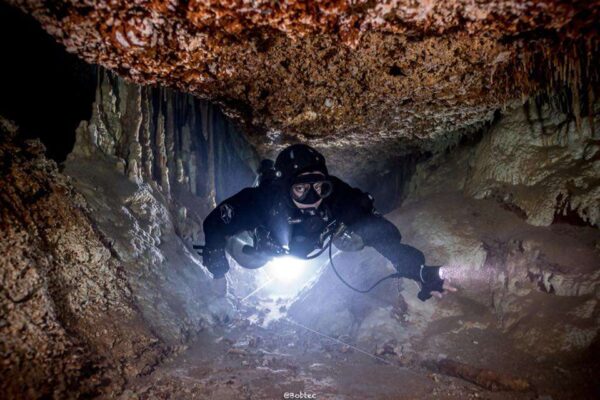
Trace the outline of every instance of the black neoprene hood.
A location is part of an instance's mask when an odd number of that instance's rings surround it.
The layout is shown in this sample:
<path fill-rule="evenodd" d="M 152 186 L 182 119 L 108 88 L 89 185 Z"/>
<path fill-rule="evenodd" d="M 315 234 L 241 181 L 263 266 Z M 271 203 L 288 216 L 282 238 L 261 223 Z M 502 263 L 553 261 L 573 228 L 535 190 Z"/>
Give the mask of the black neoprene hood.
<path fill-rule="evenodd" d="M 304 144 L 296 144 L 288 147 L 281 151 L 277 157 L 275 163 L 275 169 L 285 179 L 290 179 L 299 174 L 305 172 L 310 172 L 317 171 L 321 172 L 326 176 L 328 175 L 328 171 L 326 165 L 324 156 L 312 147 Z"/>

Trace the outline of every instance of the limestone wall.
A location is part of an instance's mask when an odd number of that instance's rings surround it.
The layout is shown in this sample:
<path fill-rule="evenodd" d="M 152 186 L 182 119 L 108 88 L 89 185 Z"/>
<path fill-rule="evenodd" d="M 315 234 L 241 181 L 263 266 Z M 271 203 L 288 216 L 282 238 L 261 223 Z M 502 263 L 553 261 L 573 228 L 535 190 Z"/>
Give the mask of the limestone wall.
<path fill-rule="evenodd" d="M 234 309 L 230 298 L 217 288 L 190 245 L 202 242 L 201 221 L 218 200 L 252 182 L 253 150 L 218 109 L 194 98 L 161 88 L 139 87 L 101 71 L 91 120 L 82 122 L 78 130 L 75 148 L 61 168 L 45 157 L 43 145 L 36 141 L 21 143 L 14 125 L 3 119 L 0 140 L 0 164 L 3 176 L 0 185 L 0 252 L 1 290 L 0 349 L 5 360 L 1 366 L 0 391 L 9 398 L 74 397 L 100 395 L 109 397 L 118 394 L 129 379 L 148 374 L 166 358 L 178 353 L 203 331 L 210 330 L 232 316 Z"/>
<path fill-rule="evenodd" d="M 588 117 L 577 120 L 572 116 L 546 103 L 539 108 L 525 106 L 504 112 L 477 143 L 459 145 L 445 152 L 437 154 L 428 161 L 419 165 L 410 185 L 407 202 L 416 201 L 435 193 L 461 192 L 467 196 L 478 199 L 490 198 L 495 199 L 527 220 L 531 225 L 546 226 L 561 218 L 595 226 L 600 224 L 600 121 L 598 107 L 593 118 Z"/>

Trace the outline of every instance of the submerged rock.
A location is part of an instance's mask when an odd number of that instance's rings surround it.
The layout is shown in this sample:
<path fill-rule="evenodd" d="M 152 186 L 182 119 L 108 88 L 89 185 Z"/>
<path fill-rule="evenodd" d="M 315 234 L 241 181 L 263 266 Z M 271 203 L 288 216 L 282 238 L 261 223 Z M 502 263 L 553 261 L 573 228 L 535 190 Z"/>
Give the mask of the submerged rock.
<path fill-rule="evenodd" d="M 411 203 L 389 215 L 403 233 L 403 241 L 422 249 L 429 265 L 445 265 L 444 276 L 459 287 L 459 292 L 438 300 L 433 299 L 423 303 L 415 297 L 419 289 L 413 282 L 406 281 L 398 288 L 396 283 L 390 282 L 368 294 L 355 293 L 347 288 L 329 271 L 324 273 L 316 284 L 305 290 L 290 307 L 288 315 L 311 328 L 336 337 L 347 333 L 365 347 L 393 340 L 409 349 L 422 348 L 429 354 L 457 354 L 454 348 L 457 333 L 478 332 L 485 336 L 499 335 L 512 342 L 505 351 L 516 349 L 537 356 L 557 356 L 565 353 L 580 354 L 591 346 L 599 331 L 598 318 L 600 311 L 594 298 L 600 294 L 600 273 L 597 262 L 598 254 L 594 244 L 600 237 L 598 230 L 584 227 L 533 227 L 491 200 L 474 200 L 455 193 L 434 195 Z M 389 272 L 379 267 L 378 257 L 365 251 L 357 254 L 340 255 L 334 260 L 345 277 L 358 287 L 364 287 Z M 348 311 L 352 312 L 351 324 L 343 322 Z"/>
<path fill-rule="evenodd" d="M 74 397 L 76 393 L 90 396 L 119 390 L 126 377 L 138 374 L 171 352 L 167 344 L 159 340 L 146 324 L 132 301 L 131 289 L 120 273 L 122 266 L 93 224 L 85 201 L 75 190 L 71 181 L 57 170 L 56 164 L 43 156 L 43 148 L 37 141 L 20 145 L 7 141 L 8 137 L 2 134 L 0 140 L 3 176 L 0 186 L 0 204 L 1 220 L 0 237 L 2 284 L 0 334 L 4 359 L 0 381 L 4 395 L 12 398 L 27 397 Z"/>
<path fill-rule="evenodd" d="M 227 181 L 214 182 L 214 174 L 223 172 L 222 166 L 238 162 L 232 155 L 209 164 L 205 157 L 214 157 L 213 150 L 206 150 L 203 136 L 191 136 L 191 128 L 205 117 L 215 124 L 206 129 L 213 147 L 223 146 L 235 133 L 215 114 L 192 98 L 183 96 L 181 109 L 173 110 L 176 96 L 162 91 L 151 93 L 106 74 L 99 84 L 92 120 L 80 124 L 76 146 L 60 173 L 55 163 L 45 158 L 43 146 L 35 140 L 19 145 L 15 126 L 2 118 L 0 147 L 3 175 L 0 191 L 2 271 L 1 325 L 2 353 L 6 355 L 0 382 L 4 395 L 17 398 L 27 391 L 32 399 L 46 396 L 71 397 L 118 393 L 126 380 L 149 374 L 166 358 L 182 350 L 181 346 L 198 337 L 201 332 L 235 318 L 236 311 L 231 300 L 214 286 L 211 278 L 192 251 L 191 244 L 200 240 L 200 221 L 217 195 L 222 196 L 225 190 L 232 190 Z M 172 126 L 173 119 L 187 115 L 189 125 Z M 150 100 L 160 101 L 162 96 L 170 98 L 157 111 Z M 230 132 L 215 140 L 214 127 Z M 249 150 L 240 139 L 240 151 Z M 202 163 L 211 169 L 199 170 Z"/>
<path fill-rule="evenodd" d="M 230 115 L 242 122 L 255 145 L 267 152 L 298 139 L 321 147 L 336 165 L 362 170 L 402 153 L 408 143 L 412 146 L 433 145 L 431 139 L 443 140 L 492 120 L 496 109 L 517 103 L 540 90 L 569 86 L 578 98 L 584 99 L 589 88 L 583 77 L 597 80 L 598 1 L 575 2 L 562 0 L 478 2 L 459 0 L 432 3 L 397 1 L 392 2 L 340 1 L 315 3 L 302 1 L 198 2 L 93 2 L 84 6 L 75 1 L 65 1 L 58 9 L 50 4 L 29 0 L 13 0 L 8 2 L 33 15 L 50 34 L 86 61 L 99 64 L 141 84 L 164 84 L 220 103 Z M 269 140 L 268 132 L 282 132 L 278 140 Z"/>
<path fill-rule="evenodd" d="M 600 162 L 594 149 L 595 144 L 600 136 L 600 122 L 598 112 L 578 125 L 574 117 L 545 102 L 537 112 L 526 106 L 507 111 L 483 134 L 479 142 L 463 145 L 438 154 L 431 159 L 417 166 L 416 174 L 411 180 L 407 202 L 416 201 L 436 193 L 459 191 L 470 197 L 479 199 L 492 198 L 533 225 L 544 226 L 563 221 L 577 224 L 597 226 L 600 222 L 600 186 L 597 179 L 600 174 Z"/>

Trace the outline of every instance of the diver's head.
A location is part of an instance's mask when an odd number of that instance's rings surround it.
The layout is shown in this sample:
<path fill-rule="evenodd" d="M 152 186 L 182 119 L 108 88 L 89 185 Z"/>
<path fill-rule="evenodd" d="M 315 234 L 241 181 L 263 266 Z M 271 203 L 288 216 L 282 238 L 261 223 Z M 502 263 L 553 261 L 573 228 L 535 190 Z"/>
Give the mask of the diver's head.
<path fill-rule="evenodd" d="M 302 144 L 296 144 L 288 147 L 281 151 L 275 162 L 275 168 L 277 176 L 281 179 L 283 184 L 288 187 L 292 202 L 297 208 L 318 208 L 323 199 L 331 194 L 333 188 L 331 183 L 328 178 L 328 172 L 323 155 L 309 146 Z"/>
<path fill-rule="evenodd" d="M 332 191 L 332 184 L 322 172 L 318 171 L 303 172 L 291 180 L 290 193 L 293 202 L 297 207 L 302 209 L 307 208 L 318 208 L 324 198 L 330 195 Z"/>

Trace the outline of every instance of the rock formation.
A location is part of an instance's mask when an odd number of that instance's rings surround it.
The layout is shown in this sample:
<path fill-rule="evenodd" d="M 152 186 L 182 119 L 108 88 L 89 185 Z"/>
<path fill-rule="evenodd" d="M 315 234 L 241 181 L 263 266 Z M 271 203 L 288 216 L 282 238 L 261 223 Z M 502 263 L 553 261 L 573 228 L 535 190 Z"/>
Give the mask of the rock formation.
<path fill-rule="evenodd" d="M 497 357 L 489 346 L 496 340 L 507 340 L 499 347 L 512 349 L 511 361 L 517 370 L 546 371 L 568 359 L 584 360 L 596 351 L 600 326 L 598 301 L 600 272 L 598 268 L 600 237 L 596 216 L 600 208 L 598 181 L 600 162 L 597 149 L 598 117 L 584 122 L 582 130 L 577 129 L 575 120 L 545 103 L 538 114 L 525 107 L 516 108 L 502 116 L 476 140 L 467 141 L 417 164 L 401 207 L 388 216 L 403 232 L 403 241 L 424 250 L 429 265 L 447 265 L 445 275 L 459 285 L 462 293 L 457 300 L 422 303 L 416 299 L 417 286 L 408 280 L 401 286 L 389 282 L 366 296 L 351 291 L 328 269 L 314 285 L 308 287 L 290 304 L 288 314 L 304 325 L 334 337 L 350 338 L 367 348 L 379 343 L 376 352 L 401 359 L 410 364 L 415 359 L 430 362 L 440 356 L 460 359 L 471 365 L 485 365 Z M 357 254 L 341 253 L 333 258 L 342 276 L 360 289 L 393 271 L 392 265 L 374 251 L 363 251 Z M 571 365 L 563 379 L 579 380 L 584 387 L 587 374 Z M 553 386 L 534 377 L 535 387 Z M 586 398 L 583 394 L 570 389 L 572 398 Z M 511 368 L 495 365 L 495 369 L 511 374 Z"/>
<path fill-rule="evenodd" d="M 528 103 L 502 115 L 483 135 L 477 144 L 459 145 L 440 153 L 418 166 L 410 185 L 409 201 L 417 201 L 438 192 L 457 191 L 476 199 L 493 198 L 525 219 L 532 225 L 547 226 L 564 219 L 575 218 L 574 222 L 599 227 L 600 189 L 598 178 L 600 174 L 600 158 L 598 109 L 591 117 L 578 122 L 574 117 L 546 102 L 537 109 Z"/>
<path fill-rule="evenodd" d="M 97 82 L 90 116 L 56 142 L 48 157 L 40 141 L 23 136 L 14 123 L 0 116 L 0 354 L 0 390 L 6 398 L 280 398 L 285 391 L 315 393 L 318 398 L 476 398 L 505 399 L 591 398 L 598 389 L 595 375 L 600 365 L 600 126 L 598 42 L 599 1 L 366 1 L 224 1 L 48 2 L 9 0 L 11 4 L 32 15 L 53 38 L 87 62 L 101 64 L 85 81 Z M 367 294 L 357 294 L 343 285 L 328 266 L 327 252 L 317 259 L 312 274 L 288 293 L 266 270 L 245 270 L 233 263 L 227 280 L 214 281 L 191 246 L 203 242 L 202 220 L 215 204 L 254 182 L 257 163 L 290 142 L 308 142 L 324 152 L 332 172 L 375 195 L 377 205 L 399 228 L 405 242 L 422 249 L 430 265 L 445 265 L 444 274 L 460 288 L 457 294 L 420 303 L 414 282 L 391 279 Z M 333 253 L 340 274 L 362 289 L 394 269 L 371 248 L 357 253 Z M 69 153 L 58 165 L 49 156 Z M 15 114 L 35 118 L 35 108 Z M 53 142 L 52 135 L 39 133 L 41 140 Z"/>
<path fill-rule="evenodd" d="M 29 142 L 20 147 L 10 142 L 11 133 L 3 131 L 2 141 L 3 177 L 1 186 L 2 212 L 2 255 L 2 352 L 5 360 L 2 365 L 2 391 L 8 398 L 54 396 L 65 396 L 72 392 L 87 395 L 99 394 L 110 383 L 113 388 L 122 384 L 125 371 L 134 374 L 154 365 L 169 351 L 146 325 L 136 307 L 122 267 L 90 220 L 85 202 L 66 177 L 58 172 L 55 163 L 44 158 L 43 147 L 37 142 Z M 110 355 L 112 351 L 121 354 L 120 360 Z M 3 128 L 7 128 L 7 122 L 3 120 Z"/>
<path fill-rule="evenodd" d="M 64 176 L 54 162 L 44 158 L 44 147 L 37 140 L 18 144 L 17 128 L 9 121 L 2 119 L 2 236 L 2 348 L 7 357 L 3 367 L 2 391 L 11 398 L 44 396 L 107 395 L 120 391 L 126 379 L 150 373 L 165 357 L 178 353 L 203 330 L 215 326 L 234 313 L 231 300 L 211 284 L 211 279 L 192 253 L 191 245 L 201 239 L 201 219 L 218 196 L 226 196 L 243 182 L 243 169 L 234 182 L 225 174 L 233 165 L 248 168 L 239 157 L 253 157 L 252 151 L 216 109 L 187 95 L 132 85 L 103 72 L 99 78 L 96 100 L 91 120 L 82 122 L 78 130 L 77 142 L 64 167 Z M 191 136 L 200 125 L 207 136 Z M 228 150 L 239 144 L 240 156 Z"/>
<path fill-rule="evenodd" d="M 496 109 L 518 102 L 539 91 L 570 86 L 577 104 L 588 96 L 591 82 L 598 82 L 597 55 L 598 44 L 597 25 L 600 3 L 596 1 L 502 1 L 476 2 L 461 0 L 440 3 L 399 1 L 383 2 L 228 1 L 207 3 L 199 1 L 86 2 L 65 2 L 58 6 L 35 1 L 11 0 L 13 4 L 33 15 L 50 34 L 86 61 L 100 64 L 139 83 L 169 85 L 222 104 L 227 112 L 243 122 L 255 145 L 266 152 L 291 140 L 301 140 L 323 147 L 336 166 L 353 157 L 356 169 L 362 170 L 413 145 L 431 144 L 429 140 L 475 128 L 491 120 Z"/>

